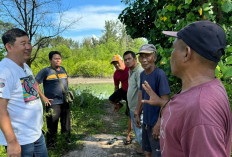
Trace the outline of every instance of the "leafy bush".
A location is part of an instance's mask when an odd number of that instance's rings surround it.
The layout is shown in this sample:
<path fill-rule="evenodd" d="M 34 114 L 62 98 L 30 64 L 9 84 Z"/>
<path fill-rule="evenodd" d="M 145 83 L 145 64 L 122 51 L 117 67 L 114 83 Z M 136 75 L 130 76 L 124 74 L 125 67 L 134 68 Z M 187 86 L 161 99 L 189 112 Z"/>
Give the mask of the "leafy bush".
<path fill-rule="evenodd" d="M 69 76 L 73 76 L 96 77 L 107 77 L 112 76 L 113 72 L 113 67 L 110 63 L 111 59 L 114 54 L 119 54 L 122 56 L 125 51 L 129 50 L 133 50 L 137 52 L 140 46 L 146 42 L 142 39 L 137 39 L 123 42 L 123 41 L 118 40 L 110 38 L 105 42 L 101 43 L 101 42 L 95 45 L 87 45 L 83 44 L 82 48 L 76 49 L 71 49 L 67 47 L 67 45 L 58 44 L 51 48 L 51 47 L 42 48 L 38 54 L 36 60 L 32 62 L 31 68 L 35 75 L 42 69 L 48 66 L 50 66 L 50 62 L 48 58 L 49 52 L 56 50 L 61 52 L 62 56 L 62 65 L 66 70 Z"/>
<path fill-rule="evenodd" d="M 231 83 L 232 85 L 232 65 L 231 67 L 232 61 L 232 56 L 229 56 L 224 59 L 223 58 L 224 62 L 220 61 L 217 67 L 215 72 L 217 77 L 221 80 L 227 92 L 228 97 L 231 105 L 232 103 L 232 88 Z"/>
<path fill-rule="evenodd" d="M 85 77 L 107 77 L 113 74 L 113 69 L 111 64 L 110 66 L 110 63 L 106 61 L 102 61 L 88 60 L 89 61 L 84 61 L 79 63 L 78 65 L 77 74 L 82 75 Z"/>

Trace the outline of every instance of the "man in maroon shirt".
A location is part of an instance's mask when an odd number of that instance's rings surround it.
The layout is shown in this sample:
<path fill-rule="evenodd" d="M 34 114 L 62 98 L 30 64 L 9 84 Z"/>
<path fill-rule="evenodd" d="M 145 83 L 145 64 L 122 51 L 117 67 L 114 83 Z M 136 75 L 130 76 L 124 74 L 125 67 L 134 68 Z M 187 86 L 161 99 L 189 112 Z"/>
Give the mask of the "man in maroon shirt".
<path fill-rule="evenodd" d="M 114 85 L 115 87 L 114 92 L 109 98 L 110 104 L 111 102 L 114 106 L 114 112 L 118 112 L 119 110 L 123 105 L 120 101 L 123 100 L 127 101 L 126 102 L 126 112 L 125 114 L 129 117 L 128 124 L 128 135 L 124 143 L 125 144 L 130 144 L 131 142 L 131 137 L 130 139 L 132 128 L 132 126 L 130 114 L 127 100 L 127 96 L 128 84 L 129 72 L 128 74 L 129 69 L 130 68 L 126 67 L 120 55 L 114 55 L 112 59 L 111 64 L 113 64 L 116 70 L 114 73 L 113 77 L 114 81 Z M 119 88 L 119 84 L 121 83 L 121 88 Z"/>
<path fill-rule="evenodd" d="M 181 91 L 172 97 L 168 103 L 159 98 L 151 89 L 147 83 L 143 84 L 143 88 L 147 91 L 150 96 L 150 100 L 145 100 L 141 101 L 154 105 L 161 104 L 163 111 L 161 120 L 160 137 L 161 153 L 163 157 L 230 157 L 231 153 L 231 111 L 229 102 L 225 88 L 219 79 L 215 78 L 215 68 L 220 60 L 221 56 L 225 54 L 226 36 L 225 31 L 218 25 L 212 22 L 203 20 L 192 23 L 177 32 L 164 31 L 163 33 L 176 38 L 173 44 L 173 50 L 171 56 L 171 73 L 181 79 L 182 83 L 182 87 Z"/>

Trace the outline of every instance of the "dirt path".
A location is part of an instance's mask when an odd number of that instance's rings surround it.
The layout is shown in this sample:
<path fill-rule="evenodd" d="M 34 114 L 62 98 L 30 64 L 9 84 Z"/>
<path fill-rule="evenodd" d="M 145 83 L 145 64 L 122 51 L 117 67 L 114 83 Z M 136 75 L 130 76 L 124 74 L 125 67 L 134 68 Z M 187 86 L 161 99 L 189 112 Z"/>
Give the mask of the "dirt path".
<path fill-rule="evenodd" d="M 89 84 L 104 83 L 113 83 L 113 78 L 86 78 L 80 77 L 77 77 L 73 78 L 69 78 L 69 83 L 72 84 Z"/>
<path fill-rule="evenodd" d="M 135 154 L 135 150 L 138 145 L 133 139 L 132 144 L 126 145 L 123 144 L 123 139 L 127 138 L 126 137 L 114 135 L 115 134 L 98 134 L 96 135 L 87 137 L 83 139 L 84 146 L 82 150 L 76 150 L 71 152 L 64 156 L 62 157 L 139 157 L 139 156 Z M 118 124 L 113 123 L 122 116 L 126 116 L 119 113 L 112 113 L 112 108 L 111 104 L 106 103 L 108 104 L 103 105 L 106 110 L 106 114 L 102 117 L 104 121 L 107 125 L 108 126 L 109 132 L 113 132 L 119 128 Z M 117 140 L 112 144 L 111 145 L 107 144 L 112 138 L 117 138 Z"/>

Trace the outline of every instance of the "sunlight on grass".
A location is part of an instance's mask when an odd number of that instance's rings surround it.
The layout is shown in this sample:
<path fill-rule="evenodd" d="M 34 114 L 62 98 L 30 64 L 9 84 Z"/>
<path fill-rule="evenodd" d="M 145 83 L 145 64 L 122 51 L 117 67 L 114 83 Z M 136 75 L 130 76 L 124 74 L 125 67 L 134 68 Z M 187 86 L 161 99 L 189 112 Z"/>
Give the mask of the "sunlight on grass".
<path fill-rule="evenodd" d="M 76 86 L 72 85 L 69 87 L 74 87 L 77 91 L 79 93 L 85 90 L 90 91 L 91 91 L 92 94 L 97 97 L 101 99 L 108 99 L 109 96 L 113 93 L 114 89 L 114 84 L 110 83 L 105 83 L 107 84 L 86 84 L 74 85 Z"/>

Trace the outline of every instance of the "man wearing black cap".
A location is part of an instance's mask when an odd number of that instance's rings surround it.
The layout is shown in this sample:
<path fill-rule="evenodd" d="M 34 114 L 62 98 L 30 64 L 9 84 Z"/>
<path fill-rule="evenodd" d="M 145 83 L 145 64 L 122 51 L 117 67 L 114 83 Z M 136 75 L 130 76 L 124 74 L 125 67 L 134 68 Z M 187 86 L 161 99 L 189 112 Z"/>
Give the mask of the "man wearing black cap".
<path fill-rule="evenodd" d="M 160 135 L 161 151 L 163 157 L 183 157 L 187 156 L 200 157 L 206 156 L 215 157 L 229 157 L 231 152 L 231 112 L 227 94 L 222 84 L 215 76 L 215 69 L 218 62 L 223 54 L 226 43 L 226 36 L 224 31 L 220 26 L 209 21 L 197 21 L 185 27 L 178 32 L 172 32 L 164 31 L 163 33 L 167 35 L 177 37 L 173 44 L 174 49 L 171 56 L 171 69 L 173 74 L 182 80 L 182 88 L 180 92 L 173 96 L 168 103 L 159 98 L 152 90 L 147 83 L 143 84 L 143 88 L 150 94 L 150 100 L 145 100 L 141 101 L 154 105 L 161 105 L 164 110 L 162 114 Z"/>
<path fill-rule="evenodd" d="M 136 54 L 139 54 L 139 61 L 144 69 L 144 70 L 140 75 L 140 88 L 138 96 L 138 103 L 136 109 L 134 113 L 134 116 L 136 120 L 136 125 L 137 127 L 142 127 L 142 147 L 145 152 L 146 157 L 157 157 L 161 156 L 159 140 L 156 136 L 154 140 L 154 137 L 157 132 L 156 129 L 157 127 L 159 131 L 160 122 L 160 119 L 158 120 L 160 110 L 160 106 L 152 106 L 146 103 L 141 104 L 141 99 L 149 99 L 149 96 L 146 91 L 142 88 L 142 84 L 146 81 L 151 85 L 152 90 L 154 90 L 163 100 L 167 101 L 169 97 L 170 91 L 169 85 L 168 84 L 168 80 L 164 71 L 155 66 L 155 62 L 157 57 L 156 56 L 156 49 L 154 45 L 150 44 L 145 44 L 143 45 L 142 45 L 138 53 Z M 143 122 L 142 126 L 140 126 L 140 116 L 142 112 L 143 110 Z"/>

